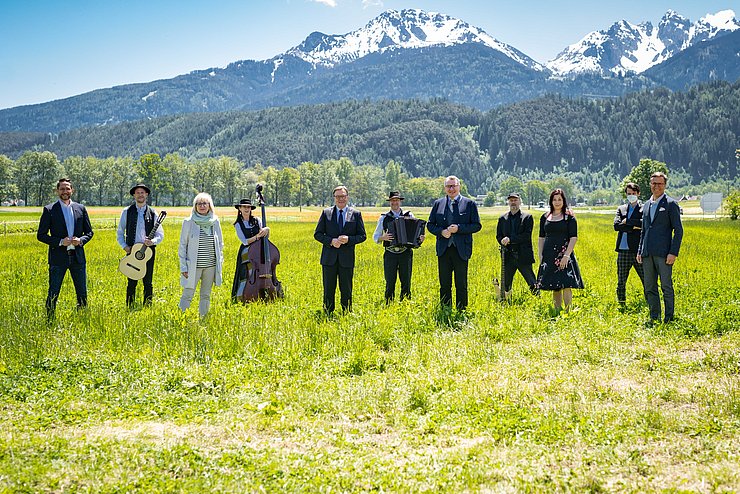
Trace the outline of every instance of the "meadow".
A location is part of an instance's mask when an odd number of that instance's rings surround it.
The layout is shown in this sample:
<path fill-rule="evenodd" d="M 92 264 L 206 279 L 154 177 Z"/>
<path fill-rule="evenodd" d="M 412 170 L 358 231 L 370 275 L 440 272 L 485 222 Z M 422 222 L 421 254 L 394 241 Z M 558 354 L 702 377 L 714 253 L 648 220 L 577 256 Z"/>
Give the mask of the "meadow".
<path fill-rule="evenodd" d="M 550 316 L 551 296 L 532 297 L 517 274 L 512 302 L 503 305 L 493 297 L 492 280 L 501 267 L 494 231 L 499 210 L 483 210 L 483 230 L 474 236 L 474 254 L 470 264 L 470 314 L 446 319 L 437 308 L 438 289 L 433 237 L 415 252 L 411 301 L 383 305 L 382 248 L 369 240 L 357 248 L 353 312 L 328 319 L 321 313 L 320 245 L 311 237 L 320 210 L 270 210 L 271 239 L 282 252 L 278 273 L 286 288 L 286 298 L 273 304 L 231 305 L 229 298 L 237 247 L 232 208 L 221 209 L 226 246 L 223 286 L 215 288 L 210 316 L 199 320 L 196 302 L 184 315 L 179 312 L 177 245 L 183 210 L 173 211 L 165 224 L 165 241 L 157 252 L 154 305 L 125 309 L 125 278 L 116 270 L 121 253 L 112 228 L 120 208 L 90 209 L 97 232 L 87 247 L 90 309 L 76 312 L 71 279 L 66 278 L 54 324 L 46 325 L 44 307 L 48 278 L 45 247 L 27 227 L 0 238 L 0 492 L 734 492 L 740 490 L 740 287 L 737 265 L 740 221 L 684 218 L 685 238 L 674 272 L 677 321 L 649 328 L 638 277 L 630 275 L 627 311 L 617 311 L 613 215 L 579 214 L 579 240 L 575 250 L 587 288 L 575 292 L 572 312 Z M 380 209 L 363 210 L 369 237 Z M 4 216 L 2 221 L 34 221 L 39 209 L 28 208 L 30 218 Z M 411 208 L 420 218 L 429 211 Z"/>

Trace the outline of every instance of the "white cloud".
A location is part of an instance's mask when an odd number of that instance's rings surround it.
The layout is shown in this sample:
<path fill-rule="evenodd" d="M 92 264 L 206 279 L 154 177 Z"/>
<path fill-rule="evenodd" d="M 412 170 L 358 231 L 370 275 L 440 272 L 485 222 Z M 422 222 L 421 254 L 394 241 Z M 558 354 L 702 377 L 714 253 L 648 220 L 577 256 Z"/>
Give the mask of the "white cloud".
<path fill-rule="evenodd" d="M 337 1 L 335 0 L 309 0 L 311 1 L 329 6 L 330 7 L 336 7 L 337 5 Z"/>
<path fill-rule="evenodd" d="M 382 0 L 362 0 L 363 9 L 365 9 L 369 7 L 373 7 L 377 6 L 379 7 L 383 7 L 384 5 Z"/>

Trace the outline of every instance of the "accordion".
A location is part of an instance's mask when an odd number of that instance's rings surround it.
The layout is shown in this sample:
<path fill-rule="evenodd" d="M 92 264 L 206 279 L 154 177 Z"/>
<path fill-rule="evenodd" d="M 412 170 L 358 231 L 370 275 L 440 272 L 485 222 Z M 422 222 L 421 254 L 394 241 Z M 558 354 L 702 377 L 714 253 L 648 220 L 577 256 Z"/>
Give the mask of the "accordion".
<path fill-rule="evenodd" d="M 424 234 L 424 230 L 426 225 L 426 221 L 420 219 L 401 216 L 395 219 L 390 223 L 388 231 L 394 238 L 390 241 L 392 247 L 398 247 L 417 248 L 421 245 L 419 237 Z"/>

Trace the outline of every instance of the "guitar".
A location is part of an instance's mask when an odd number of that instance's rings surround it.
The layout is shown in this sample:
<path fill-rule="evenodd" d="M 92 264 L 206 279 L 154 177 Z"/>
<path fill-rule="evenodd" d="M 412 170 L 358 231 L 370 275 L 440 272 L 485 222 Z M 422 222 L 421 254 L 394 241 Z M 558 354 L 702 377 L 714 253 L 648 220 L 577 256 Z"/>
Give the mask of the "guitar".
<path fill-rule="evenodd" d="M 153 251 L 145 243 L 137 243 L 132 246 L 129 254 L 120 260 L 119 265 L 119 271 L 129 279 L 138 280 L 142 279 L 146 274 L 147 269 L 146 265 L 153 255 Z M 150 233 L 146 236 L 150 240 L 153 238 L 157 230 L 166 217 L 167 212 L 162 210 L 156 219 Z"/>

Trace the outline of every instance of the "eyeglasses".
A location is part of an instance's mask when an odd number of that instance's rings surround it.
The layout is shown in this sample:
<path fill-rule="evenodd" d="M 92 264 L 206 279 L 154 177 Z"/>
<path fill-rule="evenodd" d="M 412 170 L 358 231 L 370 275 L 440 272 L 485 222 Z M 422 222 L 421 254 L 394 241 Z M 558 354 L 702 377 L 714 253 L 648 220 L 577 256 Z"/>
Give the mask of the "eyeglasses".
<path fill-rule="evenodd" d="M 445 187 L 448 188 L 452 188 L 459 187 L 459 184 L 445 184 Z"/>
<path fill-rule="evenodd" d="M 348 195 L 334 195 L 333 197 L 337 199 L 343 199 L 348 197 Z"/>
<path fill-rule="evenodd" d="M 667 185 L 663 182 L 650 182 L 650 185 L 653 186 L 664 186 Z"/>
<path fill-rule="evenodd" d="M 197 201 L 196 206 L 209 206 L 209 203 L 207 202 L 198 202 Z"/>

